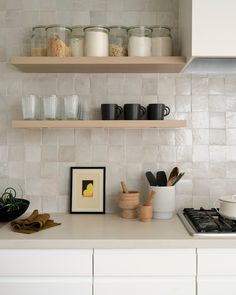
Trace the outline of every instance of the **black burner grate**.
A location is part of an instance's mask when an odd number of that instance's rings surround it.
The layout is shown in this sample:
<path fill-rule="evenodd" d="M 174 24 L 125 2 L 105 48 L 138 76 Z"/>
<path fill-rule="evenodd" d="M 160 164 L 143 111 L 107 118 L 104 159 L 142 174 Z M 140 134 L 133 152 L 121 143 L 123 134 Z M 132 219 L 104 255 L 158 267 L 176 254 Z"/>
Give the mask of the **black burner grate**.
<path fill-rule="evenodd" d="M 195 228 L 196 232 L 203 233 L 229 233 L 236 232 L 236 221 L 230 220 L 222 217 L 214 208 L 212 209 L 205 209 L 201 207 L 200 209 L 186 208 L 184 209 L 183 213 L 186 218 L 192 225 Z"/>

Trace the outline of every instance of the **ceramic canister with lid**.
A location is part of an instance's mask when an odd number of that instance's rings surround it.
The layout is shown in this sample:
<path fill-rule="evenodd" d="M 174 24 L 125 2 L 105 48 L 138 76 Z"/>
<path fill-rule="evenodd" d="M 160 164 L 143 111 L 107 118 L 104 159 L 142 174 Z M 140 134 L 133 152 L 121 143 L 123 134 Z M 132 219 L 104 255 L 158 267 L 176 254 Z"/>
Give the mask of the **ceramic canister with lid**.
<path fill-rule="evenodd" d="M 84 29 L 85 33 L 85 56 L 98 57 L 108 56 L 109 54 L 109 49 L 108 51 L 109 43 L 109 39 L 108 37 L 109 29 L 103 26 L 89 26 Z"/>
<path fill-rule="evenodd" d="M 71 36 L 71 56 L 77 57 L 84 56 L 84 27 L 82 26 L 73 26 L 75 27 L 71 27 L 72 31 Z"/>
<path fill-rule="evenodd" d="M 166 27 L 163 27 L 157 26 L 156 27 L 152 27 L 152 55 L 155 56 L 171 56 L 172 54 L 172 41 L 171 32 L 170 28 Z"/>
<path fill-rule="evenodd" d="M 128 45 L 128 55 L 131 56 L 151 56 L 151 48 L 152 44 L 151 41 L 151 37 L 152 29 L 142 26 L 138 26 L 140 27 L 131 27 L 128 31 L 129 40 Z"/>

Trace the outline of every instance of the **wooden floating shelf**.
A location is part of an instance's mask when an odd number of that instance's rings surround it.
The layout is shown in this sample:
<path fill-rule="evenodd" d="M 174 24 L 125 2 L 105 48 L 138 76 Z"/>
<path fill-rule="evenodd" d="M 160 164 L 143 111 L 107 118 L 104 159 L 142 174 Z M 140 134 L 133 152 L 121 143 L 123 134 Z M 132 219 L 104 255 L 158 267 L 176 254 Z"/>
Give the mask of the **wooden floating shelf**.
<path fill-rule="evenodd" d="M 63 58 L 55 57 L 12 57 L 10 62 L 20 70 L 27 73 L 179 73 L 186 64 L 186 58 L 179 56 L 172 56 L 168 57 L 67 57 Z"/>
<path fill-rule="evenodd" d="M 12 121 L 12 127 L 15 128 L 129 128 L 133 129 L 154 128 L 177 128 L 186 127 L 187 121 L 183 120 L 76 120 L 72 121 L 68 120 L 27 120 L 20 120 L 18 121 Z"/>

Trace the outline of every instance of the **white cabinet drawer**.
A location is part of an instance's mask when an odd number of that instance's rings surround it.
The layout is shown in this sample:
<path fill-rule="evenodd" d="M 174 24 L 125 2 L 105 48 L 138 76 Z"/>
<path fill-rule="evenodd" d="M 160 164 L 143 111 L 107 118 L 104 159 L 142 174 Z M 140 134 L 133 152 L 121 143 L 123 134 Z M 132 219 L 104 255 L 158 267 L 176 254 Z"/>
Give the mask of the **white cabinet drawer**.
<path fill-rule="evenodd" d="M 142 250 L 105 250 L 94 250 L 94 275 L 97 276 L 156 276 L 175 275 L 182 276 L 180 275 L 192 276 L 196 274 L 196 253 L 195 249 L 174 249 Z"/>
<path fill-rule="evenodd" d="M 0 276 L 88 276 L 92 275 L 92 250 L 54 250 L 25 249 L 23 250 L 0 250 L 0 260 L 1 264 L 0 271 Z"/>
<path fill-rule="evenodd" d="M 210 249 L 202 250 L 204 249 L 199 249 L 198 251 L 197 249 L 198 256 L 197 254 L 198 264 L 198 275 L 203 276 L 207 275 L 212 276 L 228 276 L 226 275 L 232 276 L 232 275 L 236 276 L 236 250 L 232 249 Z"/>
<path fill-rule="evenodd" d="M 218 295 L 225 295 L 223 294 L 230 295 L 235 295 L 236 293 L 236 277 L 200 277 L 197 282 L 198 288 L 197 286 L 198 291 L 198 295 L 213 295 L 211 294 Z"/>
<path fill-rule="evenodd" d="M 44 294 L 49 295 L 49 294 L 62 295 L 73 295 L 77 294 L 86 295 L 92 295 L 92 278 L 66 278 L 62 277 L 52 278 L 34 278 L 30 277 L 22 278 L 16 277 L 18 278 L 0 278 L 0 293 L 3 295 L 15 295 L 13 294 L 22 295 L 40 295 Z"/>
<path fill-rule="evenodd" d="M 105 278 L 100 278 L 96 277 L 94 281 L 94 295 L 142 295 L 146 294 L 147 295 L 195 295 L 196 288 L 195 279 L 194 277 L 159 277 L 145 278 L 141 277 L 123 278 L 113 278 L 109 277 Z"/>

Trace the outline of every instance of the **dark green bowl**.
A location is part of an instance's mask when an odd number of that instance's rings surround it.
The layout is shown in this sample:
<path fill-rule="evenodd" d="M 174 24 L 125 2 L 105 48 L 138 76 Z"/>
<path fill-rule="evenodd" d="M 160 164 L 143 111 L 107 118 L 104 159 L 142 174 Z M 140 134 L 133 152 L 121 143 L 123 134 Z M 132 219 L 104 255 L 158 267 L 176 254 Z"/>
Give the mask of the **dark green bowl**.
<path fill-rule="evenodd" d="M 0 209 L 0 222 L 8 222 L 13 220 L 19 217 L 23 214 L 25 213 L 29 206 L 30 202 L 28 200 L 22 199 L 18 199 L 21 200 L 23 202 L 22 207 L 21 205 L 20 209 L 14 210 L 15 211 L 5 212 L 7 211 L 3 208 Z"/>

